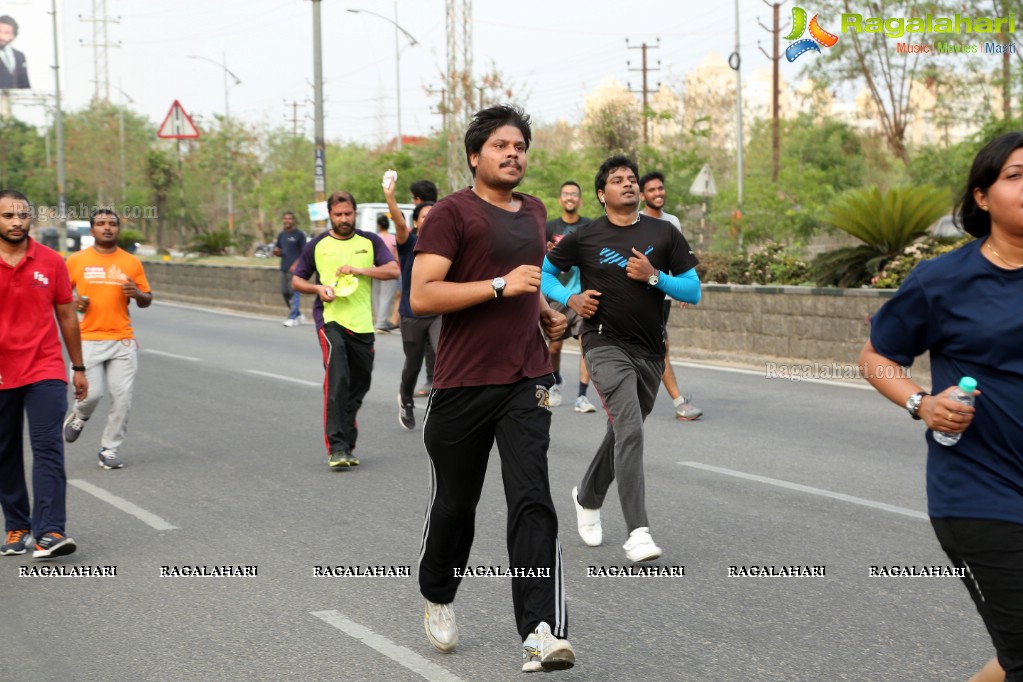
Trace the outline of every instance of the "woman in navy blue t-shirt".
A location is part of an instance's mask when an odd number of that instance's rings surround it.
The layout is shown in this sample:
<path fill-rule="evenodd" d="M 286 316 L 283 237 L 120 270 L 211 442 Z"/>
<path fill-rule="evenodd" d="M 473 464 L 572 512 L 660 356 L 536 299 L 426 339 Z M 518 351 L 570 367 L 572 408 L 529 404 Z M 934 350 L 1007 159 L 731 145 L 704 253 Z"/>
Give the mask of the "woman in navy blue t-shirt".
<path fill-rule="evenodd" d="M 992 140 L 975 158 L 964 194 L 956 209 L 957 222 L 976 239 L 958 250 L 919 264 L 873 319 L 870 338 L 859 356 L 866 378 L 880 393 L 926 423 L 928 512 L 939 542 L 955 566 L 965 569 L 963 579 L 991 636 L 997 656 L 971 679 L 1023 681 L 1023 133 L 1010 133 Z M 929 350 L 935 395 L 928 394 L 902 371 L 917 356 Z M 949 395 L 964 375 L 978 380 L 975 409 L 952 400 Z M 932 431 L 963 434 L 957 444 L 947 447 L 934 441 Z"/>

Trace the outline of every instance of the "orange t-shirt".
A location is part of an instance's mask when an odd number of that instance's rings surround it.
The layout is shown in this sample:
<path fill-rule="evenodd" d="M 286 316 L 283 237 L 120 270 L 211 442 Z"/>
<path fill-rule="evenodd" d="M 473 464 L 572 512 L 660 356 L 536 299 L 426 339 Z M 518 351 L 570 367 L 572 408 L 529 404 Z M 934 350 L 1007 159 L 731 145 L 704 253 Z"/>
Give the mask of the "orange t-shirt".
<path fill-rule="evenodd" d="M 113 254 L 100 254 L 91 247 L 68 256 L 67 262 L 71 283 L 80 296 L 89 297 L 90 303 L 80 323 L 82 340 L 117 340 L 134 338 L 129 312 L 129 298 L 122 293 L 121 285 L 129 280 L 133 280 L 140 291 L 147 293 L 151 291 L 141 261 L 136 257 L 119 248 Z"/>

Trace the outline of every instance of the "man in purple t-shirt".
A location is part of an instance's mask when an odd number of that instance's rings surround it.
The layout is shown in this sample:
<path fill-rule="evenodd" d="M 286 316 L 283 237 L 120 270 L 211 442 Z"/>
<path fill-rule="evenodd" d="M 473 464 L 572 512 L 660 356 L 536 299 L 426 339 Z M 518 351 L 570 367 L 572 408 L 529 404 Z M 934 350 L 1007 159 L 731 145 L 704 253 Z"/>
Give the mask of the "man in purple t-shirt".
<path fill-rule="evenodd" d="M 528 117 L 518 108 L 500 106 L 478 111 L 465 134 L 465 149 L 475 185 L 445 197 L 431 210 L 430 229 L 418 240 L 412 274 L 411 307 L 415 315 L 443 314 L 432 393 L 424 422 L 424 442 L 431 461 L 433 483 L 419 565 L 420 590 L 426 601 L 425 627 L 430 642 L 441 652 L 452 652 L 459 639 L 452 604 L 467 563 L 474 535 L 475 511 L 480 497 L 492 444 L 497 440 L 508 511 L 507 539 L 512 577 L 513 603 L 518 631 L 523 640 L 523 671 L 558 670 L 574 666 L 575 654 L 567 639 L 567 619 L 556 511 L 551 498 L 547 466 L 550 420 L 548 397 L 554 378 L 540 324 L 551 338 L 560 338 L 567 324 L 564 315 L 550 309 L 539 290 L 545 247 L 545 208 L 537 198 L 512 191 L 522 181 L 531 134 Z"/>

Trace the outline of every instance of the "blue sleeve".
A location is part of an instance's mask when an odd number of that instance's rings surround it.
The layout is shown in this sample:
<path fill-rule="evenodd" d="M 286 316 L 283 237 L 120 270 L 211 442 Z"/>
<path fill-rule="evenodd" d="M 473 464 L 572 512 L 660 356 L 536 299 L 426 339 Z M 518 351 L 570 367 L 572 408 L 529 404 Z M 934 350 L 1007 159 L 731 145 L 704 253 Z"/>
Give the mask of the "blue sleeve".
<path fill-rule="evenodd" d="M 902 366 L 911 366 L 915 358 L 939 342 L 938 329 L 925 289 L 920 283 L 920 273 L 926 271 L 926 261 L 919 264 L 902 283 L 894 296 L 884 303 L 871 320 L 870 335 L 871 344 L 878 353 Z"/>
<path fill-rule="evenodd" d="M 552 264 L 545 255 L 542 267 L 541 291 L 545 297 L 566 306 L 568 305 L 568 301 L 573 292 L 559 282 L 558 275 L 562 273 L 557 267 Z"/>
<path fill-rule="evenodd" d="M 295 268 L 292 274 L 302 279 L 309 280 L 316 271 L 315 266 L 315 248 L 319 240 L 327 236 L 328 232 L 324 232 L 320 235 L 306 243 L 295 263 Z"/>
<path fill-rule="evenodd" d="M 701 288 L 700 281 L 694 267 L 676 276 L 660 273 L 656 288 L 675 300 L 697 305 L 701 298 Z"/>

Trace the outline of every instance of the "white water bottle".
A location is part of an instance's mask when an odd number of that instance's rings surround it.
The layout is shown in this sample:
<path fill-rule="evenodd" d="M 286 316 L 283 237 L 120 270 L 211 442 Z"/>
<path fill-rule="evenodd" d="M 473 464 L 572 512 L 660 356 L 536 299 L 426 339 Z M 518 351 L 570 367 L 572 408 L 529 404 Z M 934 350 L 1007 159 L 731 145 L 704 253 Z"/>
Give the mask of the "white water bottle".
<path fill-rule="evenodd" d="M 972 393 L 977 389 L 977 381 L 971 377 L 962 377 L 957 387 L 949 396 L 957 402 L 966 405 L 973 406 L 975 401 Z M 936 442 L 945 446 L 951 446 L 956 444 L 960 439 L 963 433 L 946 433 L 933 430 L 933 436 Z"/>

